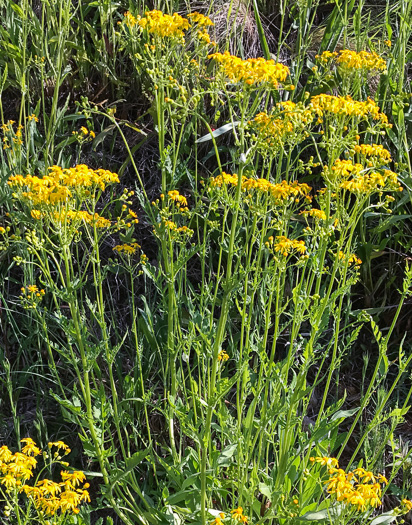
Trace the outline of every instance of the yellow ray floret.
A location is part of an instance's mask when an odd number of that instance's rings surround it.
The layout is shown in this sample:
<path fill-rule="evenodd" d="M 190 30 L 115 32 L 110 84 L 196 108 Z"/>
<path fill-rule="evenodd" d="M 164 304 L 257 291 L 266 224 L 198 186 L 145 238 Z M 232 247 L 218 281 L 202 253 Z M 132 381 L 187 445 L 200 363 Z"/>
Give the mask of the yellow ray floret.
<path fill-rule="evenodd" d="M 263 58 L 255 58 L 244 60 L 238 57 L 232 55 L 227 51 L 224 53 L 216 53 L 209 56 L 209 58 L 213 59 L 219 63 L 228 79 L 233 82 L 242 82 L 248 85 L 253 85 L 268 84 L 273 87 L 278 87 L 279 83 L 285 81 L 289 74 L 289 68 L 283 64 L 277 63 L 273 60 L 267 60 Z"/>

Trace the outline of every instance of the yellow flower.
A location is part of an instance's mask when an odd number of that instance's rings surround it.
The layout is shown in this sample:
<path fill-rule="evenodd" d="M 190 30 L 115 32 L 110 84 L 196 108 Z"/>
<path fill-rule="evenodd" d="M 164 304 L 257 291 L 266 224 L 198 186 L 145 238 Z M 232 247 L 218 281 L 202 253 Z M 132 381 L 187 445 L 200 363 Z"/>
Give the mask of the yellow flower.
<path fill-rule="evenodd" d="M 315 209 L 309 209 L 311 210 L 302 211 L 301 214 L 305 216 L 310 216 L 316 219 L 321 220 L 326 220 L 326 214 L 323 210 Z"/>
<path fill-rule="evenodd" d="M 402 505 L 404 505 L 409 513 L 410 510 L 412 510 L 412 502 L 411 500 L 403 499 L 402 501 Z"/>
<path fill-rule="evenodd" d="M 73 487 L 77 486 L 86 479 L 85 474 L 81 471 L 75 471 L 71 472 L 65 471 L 61 471 L 61 476 L 63 481 L 68 484 L 73 486 Z"/>
<path fill-rule="evenodd" d="M 38 210 L 31 210 L 31 215 L 34 219 L 38 220 L 41 219 L 42 215 L 42 213 Z"/>
<path fill-rule="evenodd" d="M 59 506 L 63 513 L 64 512 L 71 511 L 76 514 L 79 512 L 78 506 L 81 501 L 81 496 L 77 492 L 69 490 L 65 490 L 67 491 L 62 492 L 60 496 Z"/>
<path fill-rule="evenodd" d="M 121 253 L 123 252 L 128 255 L 133 255 L 140 247 L 140 245 L 136 243 L 132 243 L 130 244 L 126 244 L 118 245 L 113 248 L 113 250 L 119 252 L 117 253 Z"/>
<path fill-rule="evenodd" d="M 49 448 L 56 447 L 59 449 L 60 449 L 64 450 L 65 454 L 69 454 L 71 451 L 71 450 L 64 442 L 60 441 L 55 441 L 57 442 L 49 442 L 48 445 Z"/>
<path fill-rule="evenodd" d="M 6 445 L 2 445 L 4 446 L 0 447 L 0 462 L 7 463 L 10 461 L 13 455 L 9 449 Z"/>
<path fill-rule="evenodd" d="M 364 71 L 380 70 L 382 71 L 386 69 L 386 62 L 380 57 L 375 52 L 371 53 L 364 51 L 357 52 L 349 50 L 342 50 L 336 60 L 338 64 L 342 69 L 351 70 L 366 70 Z"/>
<path fill-rule="evenodd" d="M 259 113 L 248 125 L 249 129 L 256 134 L 252 136 L 261 150 L 262 146 L 266 146 L 272 154 L 283 147 L 283 145 L 288 143 L 295 144 L 305 139 L 307 135 L 306 127 L 313 121 L 313 112 L 309 109 L 305 108 L 302 103 L 296 104 L 290 101 L 277 104 L 274 115 L 269 115 L 263 112 Z"/>
<path fill-rule="evenodd" d="M 186 18 L 189 18 L 191 22 L 203 27 L 211 26 L 215 25 L 214 24 L 209 17 L 205 16 L 204 15 L 197 12 L 192 12 L 194 13 L 189 13 Z"/>
<path fill-rule="evenodd" d="M 238 521 L 242 523 L 247 523 L 248 519 L 247 517 L 243 515 L 243 509 L 242 507 L 238 507 L 238 508 L 231 511 L 232 517 L 233 519 Z"/>
<path fill-rule="evenodd" d="M 322 65 L 326 65 L 332 61 L 335 61 L 340 69 L 346 72 L 357 70 L 371 71 L 374 70 L 386 70 L 386 62 L 374 52 L 372 53 L 365 51 L 358 52 L 350 50 L 342 50 L 339 52 L 324 51 L 321 56 L 317 55 L 316 58 Z"/>
<path fill-rule="evenodd" d="M 379 107 L 372 99 L 368 98 L 367 101 L 354 101 L 349 95 L 345 97 L 340 97 L 332 95 L 321 94 L 312 97 L 310 105 L 311 110 L 318 115 L 321 122 L 324 115 L 331 113 L 338 116 L 357 117 L 365 119 L 370 116 L 375 120 L 379 120 L 383 125 L 388 124 L 387 116 L 379 112 Z"/>
<path fill-rule="evenodd" d="M 45 479 L 41 479 L 43 480 L 39 480 L 36 484 L 36 487 L 40 489 L 42 496 L 51 495 L 54 497 L 62 491 L 62 485 L 51 480 Z"/>
<path fill-rule="evenodd" d="M 20 188 L 26 187 L 28 191 L 23 191 L 18 194 L 18 198 L 27 199 L 34 205 L 45 204 L 55 205 L 63 202 L 67 202 L 76 195 L 84 197 L 89 188 L 98 188 L 104 191 L 107 184 L 119 183 L 118 175 L 107 170 L 93 170 L 84 165 L 78 165 L 73 168 L 63 169 L 58 166 L 53 166 L 49 168 L 49 173 L 41 178 L 36 176 L 28 175 L 24 177 L 21 175 L 10 176 L 8 182 L 9 186 Z"/>
<path fill-rule="evenodd" d="M 221 64 L 223 71 L 230 81 L 237 83 L 242 82 L 247 86 L 267 84 L 271 87 L 277 88 L 280 82 L 284 82 L 289 74 L 289 68 L 279 63 L 275 63 L 274 60 L 266 60 L 263 58 L 253 58 L 245 60 L 232 55 L 227 51 L 224 53 L 216 53 L 211 55 L 207 58 L 213 59 Z"/>
<path fill-rule="evenodd" d="M 177 190 L 173 190 L 168 192 L 168 195 L 172 201 L 173 200 L 176 204 L 178 207 L 183 206 L 187 207 L 188 203 L 187 204 L 187 200 L 184 196 L 180 195 L 178 191 Z"/>
<path fill-rule="evenodd" d="M 223 362 L 228 360 L 229 359 L 229 355 L 223 350 L 220 350 L 219 354 L 218 355 L 218 360 Z"/>
<path fill-rule="evenodd" d="M 145 16 L 137 20 L 137 24 L 143 29 L 144 29 L 150 34 L 163 38 L 167 37 L 174 38 L 180 38 L 184 37 L 184 32 L 190 28 L 190 24 L 188 20 L 175 13 L 172 15 L 164 14 L 158 10 L 153 10 L 145 13 Z"/>
<path fill-rule="evenodd" d="M 314 457 L 316 458 L 311 457 L 309 461 L 319 463 L 323 466 L 327 466 L 329 468 L 334 467 L 338 467 L 338 461 L 336 458 L 330 457 Z"/>
<path fill-rule="evenodd" d="M 308 198 L 308 194 L 311 190 L 311 187 L 304 183 L 301 184 L 296 181 L 289 183 L 286 181 L 276 184 L 271 183 L 265 179 L 257 179 L 244 177 L 243 175 L 241 183 L 242 190 L 247 191 L 255 190 L 259 193 L 267 193 L 273 198 L 276 204 L 280 204 L 289 199 L 300 197 Z M 222 174 L 217 176 L 218 177 L 211 178 L 210 183 L 212 187 L 220 187 L 229 184 L 236 187 L 238 183 L 238 177 L 236 174 L 232 175 L 222 172 Z"/>
<path fill-rule="evenodd" d="M 392 159 L 389 151 L 380 145 L 374 144 L 371 145 L 367 144 L 363 144 L 361 145 L 355 145 L 354 149 L 356 153 L 357 153 L 365 157 L 376 157 L 380 163 L 389 163 Z"/>
<path fill-rule="evenodd" d="M 7 490 L 11 490 L 12 488 L 16 487 L 17 483 L 17 479 L 11 474 L 6 474 L 6 475 L 0 478 L 0 483 L 4 485 L 5 485 Z"/>
<path fill-rule="evenodd" d="M 285 257 L 287 256 L 295 250 L 299 253 L 304 254 L 306 250 L 304 241 L 291 240 L 284 236 L 278 236 L 274 244 L 274 248 L 275 252 L 279 252 Z"/>
<path fill-rule="evenodd" d="M 32 114 L 27 117 L 27 118 L 29 121 L 33 121 L 38 122 L 38 119 L 35 114 Z"/>
<path fill-rule="evenodd" d="M 35 456 L 40 454 L 41 452 L 39 448 L 37 447 L 35 442 L 30 438 L 25 438 L 21 440 L 21 443 L 25 443 L 25 445 L 22 449 L 22 453 Z M 37 291 L 37 287 L 35 287 L 36 289 Z"/>
<path fill-rule="evenodd" d="M 360 266 L 362 264 L 362 260 L 359 258 L 354 254 L 347 256 L 345 254 L 343 251 L 339 251 L 338 256 L 339 260 L 345 260 L 347 257 L 348 262 L 348 264 L 352 264 L 356 266 Z M 355 472 L 359 476 L 361 471 L 367 472 L 363 470 L 365 469 L 356 469 Z M 368 473 L 366 474 L 371 474 L 372 476 L 372 473 Z"/>

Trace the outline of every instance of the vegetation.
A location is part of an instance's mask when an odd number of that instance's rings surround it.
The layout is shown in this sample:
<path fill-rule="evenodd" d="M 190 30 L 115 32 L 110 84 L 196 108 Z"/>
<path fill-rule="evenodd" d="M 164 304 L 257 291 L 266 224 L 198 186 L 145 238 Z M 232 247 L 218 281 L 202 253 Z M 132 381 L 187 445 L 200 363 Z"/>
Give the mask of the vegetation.
<path fill-rule="evenodd" d="M 296 525 L 302 522 L 375 525 L 405 522 L 412 507 L 411 446 L 405 436 L 410 425 L 412 268 L 410 264 L 412 200 L 410 81 L 412 1 L 379 1 L 372 6 L 352 0 L 235 0 L 206 3 L 46 0 L 1 0 L 0 113 L 2 124 L 0 207 L 0 301 L 1 351 L 0 476 L 1 523 L 9 524 L 123 524 Z"/>

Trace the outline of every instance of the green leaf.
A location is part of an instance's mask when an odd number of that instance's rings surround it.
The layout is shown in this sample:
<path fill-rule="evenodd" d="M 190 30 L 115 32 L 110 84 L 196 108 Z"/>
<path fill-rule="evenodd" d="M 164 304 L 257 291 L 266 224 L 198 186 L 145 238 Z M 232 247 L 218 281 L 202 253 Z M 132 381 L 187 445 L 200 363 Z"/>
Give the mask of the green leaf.
<path fill-rule="evenodd" d="M 235 443 L 224 448 L 219 457 L 217 461 L 218 465 L 221 466 L 227 466 L 232 464 L 231 458 L 232 458 L 236 451 L 239 443 Z"/>
<path fill-rule="evenodd" d="M 316 512 L 309 512 L 302 516 L 297 518 L 297 519 L 305 521 L 322 521 L 327 520 L 329 515 L 328 510 L 329 509 L 324 509 L 324 510 Z"/>
<path fill-rule="evenodd" d="M 253 7 L 255 19 L 261 45 L 263 52 L 264 58 L 268 61 L 271 57 L 266 37 L 264 29 L 261 20 L 257 3 L 257 0 L 253 0 Z"/>
<path fill-rule="evenodd" d="M 343 32 L 344 28 L 344 23 L 342 13 L 342 6 L 343 2 L 347 2 L 347 0 L 340 1 L 342 2 L 337 1 L 335 6 L 329 18 L 329 20 L 323 36 L 319 51 L 319 54 L 326 50 L 334 50 Z M 350 1 L 347 7 L 347 11 L 349 14 L 352 10 L 356 0 L 350 0 Z"/>
<path fill-rule="evenodd" d="M 263 483 L 259 483 L 259 490 L 262 494 L 263 495 L 269 499 L 267 500 L 271 500 L 272 496 L 272 492 L 270 488 L 267 484 Z"/>
<path fill-rule="evenodd" d="M 383 525 L 387 524 L 388 525 L 394 521 L 396 516 L 393 511 L 392 512 L 383 514 L 373 519 L 370 523 L 370 525 Z"/>
<path fill-rule="evenodd" d="M 353 415 L 357 412 L 359 411 L 360 407 L 357 407 L 352 409 L 346 410 L 340 410 L 333 414 L 331 418 L 330 417 L 330 422 L 340 419 L 345 419 L 352 416 Z"/>
<path fill-rule="evenodd" d="M 148 455 L 150 451 L 150 447 L 147 447 L 145 450 L 139 451 L 133 454 L 130 458 L 126 459 L 126 464 L 124 470 L 119 472 L 111 481 L 110 485 L 112 489 L 117 483 L 118 483 L 122 480 L 133 470 L 134 470 L 137 465 L 142 462 L 143 459 Z"/>
<path fill-rule="evenodd" d="M 205 135 L 196 141 L 196 143 L 200 143 L 212 140 L 212 137 L 215 138 L 231 130 L 235 127 L 241 122 L 237 121 L 235 122 L 226 124 L 215 130 L 211 133 L 209 133 Z"/>

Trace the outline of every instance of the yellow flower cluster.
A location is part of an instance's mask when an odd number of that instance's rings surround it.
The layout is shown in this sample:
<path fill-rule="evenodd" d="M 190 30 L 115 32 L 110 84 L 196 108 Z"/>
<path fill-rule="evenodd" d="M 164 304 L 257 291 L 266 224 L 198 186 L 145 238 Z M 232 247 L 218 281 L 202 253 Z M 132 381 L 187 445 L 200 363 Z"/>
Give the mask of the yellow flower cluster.
<path fill-rule="evenodd" d="M 312 188 L 304 183 L 301 184 L 296 181 L 289 183 L 287 181 L 283 181 L 280 183 L 274 184 L 265 179 L 256 179 L 243 176 L 242 177 L 241 187 L 243 191 L 248 191 L 255 190 L 262 193 L 267 193 L 278 202 L 282 202 L 291 198 L 304 197 L 311 199 L 308 195 Z M 210 183 L 212 187 L 220 187 L 225 184 L 228 185 L 237 186 L 238 182 L 238 177 L 236 174 L 230 175 L 224 172 L 219 176 L 211 178 Z"/>
<path fill-rule="evenodd" d="M 269 115 L 263 112 L 257 114 L 253 121 L 249 122 L 249 127 L 257 132 L 256 140 L 264 142 L 272 151 L 277 149 L 284 143 L 291 142 L 295 142 L 297 137 L 301 138 L 305 138 L 304 128 L 313 120 L 313 114 L 311 110 L 306 108 L 301 104 L 296 104 L 291 101 L 286 101 L 277 105 L 278 113 L 274 115 Z"/>
<path fill-rule="evenodd" d="M 21 288 L 21 294 L 19 298 L 22 304 L 23 308 L 28 309 L 35 309 L 38 305 L 42 299 L 45 294 L 45 289 L 40 289 L 35 285 L 29 285 Z"/>
<path fill-rule="evenodd" d="M 169 198 L 175 202 L 178 207 L 182 207 L 180 206 L 186 207 L 188 206 L 187 199 L 183 196 L 177 190 L 173 190 L 168 192 L 168 194 Z"/>
<path fill-rule="evenodd" d="M 358 163 L 353 164 L 351 160 L 345 160 L 337 159 L 334 164 L 331 168 L 332 173 L 334 178 L 339 179 L 346 179 L 351 175 L 358 174 L 364 169 L 362 165 Z"/>
<path fill-rule="evenodd" d="M 124 18 L 122 23 L 126 26 L 130 28 L 137 26 L 155 37 L 166 38 L 171 38 L 184 39 L 185 31 L 194 26 L 197 30 L 196 36 L 202 41 L 206 43 L 210 43 L 210 37 L 207 31 L 207 27 L 214 25 L 210 18 L 197 12 L 191 13 L 187 15 L 187 19 L 176 13 L 169 15 L 165 14 L 158 10 L 153 10 L 145 13 L 144 17 L 136 16 L 129 12 L 124 13 Z M 151 50 L 155 49 L 154 45 Z"/>
<path fill-rule="evenodd" d="M 338 256 L 339 260 L 347 260 L 349 265 L 359 266 L 362 264 L 362 260 L 359 258 L 354 254 L 348 255 L 347 257 L 343 251 L 339 251 Z"/>
<path fill-rule="evenodd" d="M 224 72 L 231 82 L 242 82 L 249 86 L 256 85 L 267 84 L 271 87 L 275 88 L 279 86 L 279 82 L 284 82 L 287 78 L 289 74 L 289 68 L 279 63 L 275 63 L 274 60 L 266 60 L 263 58 L 253 58 L 245 60 L 232 55 L 227 50 L 223 53 L 216 53 L 208 56 L 210 59 L 214 59 L 221 65 Z"/>
<path fill-rule="evenodd" d="M 238 508 L 231 511 L 232 519 L 241 523 L 246 523 L 248 522 L 248 518 L 243 513 L 243 509 L 242 507 L 238 507 Z"/>
<path fill-rule="evenodd" d="M 267 248 L 274 248 L 274 252 L 279 252 L 285 257 L 294 252 L 294 251 L 303 255 L 306 251 L 306 247 L 304 241 L 293 240 L 289 239 L 285 236 L 277 236 L 275 241 L 274 236 L 270 236 L 265 244 Z"/>
<path fill-rule="evenodd" d="M 86 483 L 79 487 L 85 480 L 85 474 L 80 471 L 61 471 L 62 482 L 58 483 L 47 479 L 38 480 L 34 486 L 25 484 L 33 475 L 33 471 L 37 465 L 35 457 L 41 454 L 40 450 L 31 438 L 26 438 L 20 441 L 24 444 L 21 452 L 12 453 L 7 446 L 0 447 L 0 484 L 4 485 L 7 494 L 13 491 L 25 494 L 33 503 L 36 509 L 47 515 L 53 516 L 58 512 L 64 513 L 71 512 L 75 514 L 79 513 L 79 505 L 84 502 L 90 502 L 90 496 L 87 490 L 90 484 Z M 71 451 L 63 442 L 59 441 L 49 444 L 49 448 L 56 447 L 63 450 L 65 455 Z M 59 452 L 55 452 L 55 461 L 60 461 L 61 457 Z"/>
<path fill-rule="evenodd" d="M 119 183 L 118 175 L 107 170 L 100 169 L 94 170 L 85 165 L 79 165 L 72 168 L 64 169 L 58 166 L 53 166 L 49 168 L 49 173 L 42 178 L 30 175 L 25 176 L 19 175 L 11 176 L 8 181 L 8 185 L 13 187 L 24 188 L 28 190 L 21 193 L 22 197 L 29 200 L 34 205 L 44 204 L 49 205 L 54 205 L 68 200 L 76 195 L 84 194 L 85 189 L 90 188 L 100 188 L 103 192 L 107 184 Z"/>
<path fill-rule="evenodd" d="M 361 155 L 365 157 L 376 157 L 380 163 L 384 164 L 392 161 L 391 157 L 390 152 L 381 145 L 373 144 L 372 145 L 368 144 L 363 144 L 359 145 L 355 145 L 354 149 L 356 153 Z"/>
<path fill-rule="evenodd" d="M 209 17 L 203 15 L 203 14 L 196 12 L 192 12 L 194 13 L 189 13 L 186 18 L 189 18 L 191 22 L 196 24 L 200 27 L 204 27 L 213 26 L 214 24 Z"/>
<path fill-rule="evenodd" d="M 307 217 L 308 216 L 320 220 L 326 220 L 326 213 L 322 210 L 311 208 L 313 209 L 302 211 L 301 214 Z"/>
<path fill-rule="evenodd" d="M 130 28 L 134 27 L 137 24 L 141 17 L 140 16 L 136 18 L 131 12 L 128 11 L 124 13 L 123 18 L 123 24 L 129 27 Z M 119 24 L 122 22 L 118 22 Z"/>
<path fill-rule="evenodd" d="M 316 462 L 328 467 L 329 471 L 329 478 L 325 483 L 327 486 L 327 492 L 336 496 L 337 501 L 344 502 L 345 504 L 354 506 L 363 511 L 370 507 L 376 507 L 382 504 L 380 498 L 382 493 L 381 484 L 387 484 L 388 482 L 386 478 L 380 474 L 376 475 L 362 468 L 358 468 L 351 472 L 347 473 L 343 470 L 339 468 L 338 462 L 335 458 L 319 457 L 315 458 L 309 458 L 312 463 Z"/>
<path fill-rule="evenodd" d="M 82 126 L 79 131 L 73 131 L 72 134 L 77 138 L 79 142 L 83 142 L 87 140 L 93 140 L 95 137 L 95 133 L 93 130 L 89 130 L 84 126 Z"/>
<path fill-rule="evenodd" d="M 216 517 L 215 520 L 212 521 L 210 525 L 223 525 L 223 521 L 221 521 L 225 519 L 225 514 L 222 512 L 218 514 L 220 515 Z"/>
<path fill-rule="evenodd" d="M 384 71 L 386 68 L 386 61 L 374 52 L 372 53 L 366 51 L 362 51 L 358 53 L 354 51 L 348 50 L 342 50 L 336 60 L 340 67 L 347 69 L 360 69 L 369 71 L 376 70 Z"/>
<path fill-rule="evenodd" d="M 341 188 L 355 194 L 367 194 L 384 189 L 391 191 L 403 191 L 402 187 L 398 181 L 397 174 L 390 170 L 383 170 L 379 172 L 374 171 L 369 173 L 365 173 L 361 175 L 356 175 L 353 179 L 345 181 L 340 184 Z"/>
<path fill-rule="evenodd" d="M 225 350 L 221 350 L 218 355 L 218 360 L 221 362 L 227 361 L 229 358 L 229 356 Z"/>
<path fill-rule="evenodd" d="M 111 221 L 101 216 L 97 213 L 91 214 L 86 211 L 75 211 L 71 210 L 67 211 L 67 212 L 63 210 L 54 214 L 54 218 L 60 222 L 65 222 L 84 221 L 85 223 L 94 225 L 98 228 L 109 228 L 111 225 Z"/>
<path fill-rule="evenodd" d="M 141 246 L 137 243 L 132 243 L 128 244 L 127 243 L 120 245 L 116 245 L 113 249 L 113 250 L 118 252 L 119 253 L 124 253 L 127 255 L 131 255 L 135 254 L 140 247 Z"/>
<path fill-rule="evenodd" d="M 386 63 L 384 59 L 380 57 L 377 53 L 373 52 L 362 51 L 358 52 L 350 50 L 343 50 L 339 52 L 334 52 L 326 51 L 320 55 L 315 56 L 323 66 L 334 59 L 340 68 L 347 71 L 358 70 L 368 71 L 377 70 L 384 71 L 386 68 Z"/>
<path fill-rule="evenodd" d="M 45 292 L 42 288 L 40 291 L 36 285 L 29 285 L 24 288 L 23 286 L 21 289 L 22 293 L 26 295 L 30 294 L 34 294 L 38 297 L 40 297 L 45 294 Z"/>
<path fill-rule="evenodd" d="M 6 150 L 11 148 L 11 145 L 15 144 L 20 147 L 23 143 L 22 137 L 23 133 L 23 125 L 18 125 L 15 131 L 14 128 L 15 121 L 10 120 L 6 123 L 1 125 L 2 130 L 4 135 L 3 140 L 3 149 Z"/>
<path fill-rule="evenodd" d="M 39 220 L 48 216 L 52 218 L 53 221 L 63 224 L 65 223 L 68 224 L 75 222 L 84 222 L 91 225 L 94 225 L 98 228 L 109 228 L 111 225 L 111 221 L 96 213 L 93 215 L 86 211 L 82 211 L 70 210 L 61 209 L 61 210 L 54 212 L 51 216 L 39 210 L 31 210 L 31 215 L 34 219 Z"/>
<path fill-rule="evenodd" d="M 167 229 L 174 232 L 185 234 L 189 236 L 193 235 L 194 231 L 186 226 L 178 227 L 177 227 L 176 223 L 170 220 L 165 219 L 160 224 L 159 222 L 159 226 L 162 225 Z"/>
<path fill-rule="evenodd" d="M 366 118 L 370 116 L 375 120 L 379 120 L 383 124 L 387 124 L 388 122 L 387 116 L 379 111 L 379 107 L 373 100 L 369 98 L 365 101 L 357 101 L 348 95 L 343 97 L 325 94 L 321 94 L 311 98 L 310 106 L 313 112 L 316 113 L 320 121 L 321 121 L 324 115 L 330 113 L 335 115 L 342 116 Z"/>
<path fill-rule="evenodd" d="M 145 16 L 137 20 L 138 25 L 149 33 L 162 38 L 169 37 L 179 38 L 184 37 L 184 33 L 190 26 L 189 21 L 176 13 L 172 15 L 165 14 L 158 10 L 153 10 L 145 13 Z"/>

